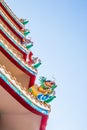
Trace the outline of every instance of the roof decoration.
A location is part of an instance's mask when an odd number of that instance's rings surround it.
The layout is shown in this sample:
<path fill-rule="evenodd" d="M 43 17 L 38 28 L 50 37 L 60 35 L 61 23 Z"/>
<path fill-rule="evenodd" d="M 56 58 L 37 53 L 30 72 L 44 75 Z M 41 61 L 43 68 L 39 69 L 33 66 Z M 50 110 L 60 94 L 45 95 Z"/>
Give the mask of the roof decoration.
<path fill-rule="evenodd" d="M 3 57 L 6 56 L 8 63 L 10 59 L 10 61 L 14 67 L 15 69 L 15 66 L 17 67 L 15 70 L 18 68 L 19 71 L 20 71 L 20 78 L 23 71 L 22 79 L 20 81 L 10 73 L 10 62 L 9 64 L 3 61 L 3 63 L 1 59 L 0 62 L 0 85 L 10 93 L 11 95 L 29 110 L 33 109 L 32 112 L 38 112 L 42 117 L 41 123 L 44 119 L 45 124 L 39 129 L 41 130 L 45 130 L 47 118 L 48 115 L 51 110 L 51 108 L 49 104 L 55 97 L 56 99 L 55 93 L 55 89 L 57 86 L 55 82 L 47 79 L 46 77 L 42 76 L 40 77 L 39 82 L 40 80 L 40 85 L 37 85 L 35 82 L 39 66 L 42 64 L 40 58 L 34 56 L 33 51 L 32 53 L 33 42 L 30 37 L 26 37 L 30 34 L 30 32 L 28 28 L 27 30 L 25 25 L 28 24 L 29 20 L 25 19 L 21 19 L 17 18 L 15 14 L 13 13 L 9 7 L 4 1 L 5 0 L 0 0 L 0 12 L 1 16 L 0 23 L 0 50 L 2 55 L 2 52 L 4 56 L 2 57 L 0 57 L 0 58 L 4 58 Z M 23 86 L 23 81 L 22 84 L 20 83 L 23 78 L 25 79 L 25 75 L 26 77 L 27 75 L 29 80 L 28 86 L 29 87 Z M 16 74 L 15 75 L 19 74 L 19 72 L 18 73 L 15 71 Z M 4 67 L 6 66 L 6 64 L 8 64 L 7 66 L 8 68 Z M 24 81 L 25 85 L 26 83 L 24 79 Z M 14 69 L 13 70 L 11 71 L 14 71 Z M 22 103 L 23 100 L 23 104 Z"/>
<path fill-rule="evenodd" d="M 12 49 L 11 48 L 10 46 L 6 45 L 5 46 L 6 42 L 4 45 L 4 43 L 0 41 L 0 48 L 3 48 L 7 53 L 11 58 L 12 56 L 13 61 L 14 59 L 16 63 L 17 61 L 17 65 L 18 63 L 22 68 L 23 66 L 23 70 L 24 69 L 28 72 L 32 73 L 34 75 L 38 74 L 37 73 L 37 71 L 33 68 L 35 67 L 29 66 L 30 65 L 26 63 L 28 62 L 24 62 L 26 61 L 21 57 Z"/>
<path fill-rule="evenodd" d="M 30 33 L 29 29 L 22 29 L 23 34 L 26 36 Z"/>
<path fill-rule="evenodd" d="M 24 25 L 26 25 L 29 21 L 30 20 L 24 19 L 20 19 L 20 22 Z"/>
<path fill-rule="evenodd" d="M 40 86 L 36 85 L 34 85 L 31 87 L 30 87 L 28 91 L 32 93 L 30 94 L 32 94 L 39 100 L 45 103 L 49 103 L 55 98 L 56 98 L 54 89 L 58 86 L 55 84 L 56 83 L 50 80 L 46 80 L 46 78 L 44 77 L 40 77 Z"/>
<path fill-rule="evenodd" d="M 26 36 L 24 37 L 22 38 L 22 42 L 20 42 L 20 47 L 23 47 L 22 49 L 23 51 L 25 47 L 27 51 L 25 52 L 27 52 L 23 59 L 19 60 L 21 59 L 17 57 L 19 56 L 15 56 L 18 54 L 15 55 L 16 52 L 12 52 L 14 51 L 12 50 L 10 46 L 9 47 L 7 47 L 9 46 L 4 44 L 7 44 L 2 41 L 0 42 L 0 46 L 3 47 L 3 48 L 14 60 L 18 62 L 18 65 L 19 63 L 21 67 L 21 65 L 28 70 L 33 74 L 36 73 L 33 70 L 37 71 L 37 69 L 41 64 L 41 60 L 37 57 L 33 57 L 33 53 L 30 49 L 33 45 L 33 41 L 32 43 L 31 38 L 26 39 L 28 38 L 25 37 L 30 33 L 29 29 L 25 29 L 25 26 L 21 29 L 22 33 Z M 48 103 L 52 101 L 55 97 L 54 92 L 55 94 L 54 90 L 56 87 L 55 83 L 49 80 L 50 81 L 46 80 L 46 78 L 45 77 L 41 77 L 40 80 L 40 84 L 41 82 L 40 86 L 36 85 L 32 86 L 31 87 L 28 91 L 30 91 L 32 95 L 33 93 L 34 97 L 35 95 L 37 99 L 42 101 L 43 102 Z M 12 42 L 16 44 L 15 45 L 18 47 L 19 46 L 18 42 L 17 45 L 15 39 L 14 40 L 11 38 L 14 38 L 10 35 L 9 34 L 6 29 L 4 30 L 2 25 L 1 23 L 0 27 L 2 30 L 6 35 L 9 39 L 12 39 Z M 13 15 L 14 19 L 18 21 L 24 25 L 26 25 L 29 21 L 26 19 L 22 19 L 18 20 L 18 18 L 14 15 Z M 0 1 L 12 16 L 13 13 L 12 12 L 9 8 L 6 3 L 1 0 Z M 5 15 L 5 19 L 10 23 L 10 21 L 8 21 L 8 17 L 7 19 Z M 37 93 L 37 96 L 34 94 Z M 12 22 L 10 25 L 12 26 Z M 19 50 L 20 49 L 22 48 L 19 48 Z M 29 68 L 27 67 L 30 66 Z M 2 16 L 4 16 L 3 14 Z M 10 49 L 7 48 L 9 48 L 10 47 Z"/>
<path fill-rule="evenodd" d="M 46 104 L 43 102 L 43 103 L 36 98 L 35 99 L 35 95 L 34 97 L 23 85 L 22 87 L 22 84 L 18 82 L 16 78 L 11 75 L 11 73 L 6 70 L 5 66 L 1 66 L 0 64 L 0 78 L 4 80 L 3 81 L 7 83 L 10 87 L 12 89 L 23 99 L 24 99 L 26 103 L 27 103 L 35 109 L 40 112 L 46 115 L 48 115 L 50 111 L 50 105 Z"/>

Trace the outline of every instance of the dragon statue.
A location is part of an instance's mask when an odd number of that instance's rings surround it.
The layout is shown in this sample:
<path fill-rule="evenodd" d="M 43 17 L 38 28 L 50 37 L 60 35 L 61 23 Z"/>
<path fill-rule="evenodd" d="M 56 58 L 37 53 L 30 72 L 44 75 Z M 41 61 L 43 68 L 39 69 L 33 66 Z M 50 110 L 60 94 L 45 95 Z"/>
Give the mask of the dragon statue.
<path fill-rule="evenodd" d="M 40 77 L 40 86 L 36 85 L 31 86 L 28 90 L 32 95 L 33 95 L 39 100 L 43 102 L 47 103 L 51 102 L 54 98 L 56 98 L 54 89 L 58 86 L 55 84 L 55 82 L 48 80 L 44 77 Z"/>

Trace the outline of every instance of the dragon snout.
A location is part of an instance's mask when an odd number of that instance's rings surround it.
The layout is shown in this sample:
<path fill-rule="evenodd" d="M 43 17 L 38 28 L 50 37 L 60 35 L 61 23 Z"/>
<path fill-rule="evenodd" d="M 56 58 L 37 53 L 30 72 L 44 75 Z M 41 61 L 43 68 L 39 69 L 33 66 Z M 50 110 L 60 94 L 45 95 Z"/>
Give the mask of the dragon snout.
<path fill-rule="evenodd" d="M 55 82 L 51 82 L 51 85 L 55 85 Z"/>

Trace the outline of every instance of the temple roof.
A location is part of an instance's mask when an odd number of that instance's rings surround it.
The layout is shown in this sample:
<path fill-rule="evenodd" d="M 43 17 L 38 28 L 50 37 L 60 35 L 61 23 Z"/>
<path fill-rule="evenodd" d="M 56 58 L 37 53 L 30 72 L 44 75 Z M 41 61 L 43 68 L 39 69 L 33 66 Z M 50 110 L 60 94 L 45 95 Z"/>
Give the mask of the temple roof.
<path fill-rule="evenodd" d="M 25 89 L 23 85 L 18 82 L 17 81 L 13 76 L 12 78 L 12 76 L 5 68 L 5 67 L 0 65 L 0 75 L 1 81 L 2 81 L 6 83 L 5 84 L 8 84 L 6 85 L 7 87 L 7 88 L 5 87 L 3 88 L 7 89 L 8 88 L 8 92 L 9 92 L 9 88 L 10 89 L 16 93 L 21 99 L 22 101 L 23 99 L 25 103 L 26 101 L 26 103 L 37 111 L 39 112 L 37 113 L 41 113 L 47 115 L 48 115 L 50 111 L 50 105 L 46 104 L 43 103 L 38 100 L 35 99 L 34 96 L 29 93 L 26 88 Z M 1 86 L 2 84 L 2 82 L 0 84 Z M 14 97 L 15 98 L 16 98 L 15 94 Z M 11 91 L 10 94 L 12 95 Z M 28 106 L 27 110 L 29 108 Z M 23 106 L 22 102 L 21 103 Z"/>
<path fill-rule="evenodd" d="M 28 72 L 29 72 L 34 75 L 38 74 L 36 73 L 38 72 L 34 70 L 36 69 L 30 67 L 22 58 L 22 57 L 19 56 L 15 51 L 11 49 L 12 48 L 7 45 L 6 46 L 6 42 L 5 44 L 4 42 L 0 40 L 0 49 L 1 47 L 5 50 L 3 51 L 6 51 L 6 55 L 7 53 L 11 58 L 12 56 L 12 58 L 14 61 L 15 62 L 18 64 Z M 21 64 L 20 65 L 20 63 L 21 63 Z"/>
<path fill-rule="evenodd" d="M 0 22 L 0 112 L 1 116 L 0 121 L 0 129 L 3 130 L 12 130 L 13 128 L 16 130 L 20 130 L 18 129 L 25 130 L 23 129 L 29 130 L 27 129 L 36 130 L 45 130 L 47 124 L 47 120 L 50 112 L 51 110 L 49 103 L 50 102 L 56 97 L 54 89 L 57 87 L 54 81 L 48 80 L 44 77 L 45 76 L 40 77 L 40 85 L 36 85 L 35 81 L 37 73 L 37 69 L 41 64 L 41 60 L 37 57 L 33 57 L 33 53 L 30 48 L 33 46 L 33 42 L 25 36 L 30 33 L 28 29 L 25 29 L 25 26 L 24 26 L 22 21 L 16 16 L 5 2 L 4 0 L 0 0 L 0 13 L 1 17 Z M 27 23 L 27 21 L 23 21 L 26 23 Z M 29 119 L 29 125 L 28 123 L 27 119 L 28 121 Z M 15 114 L 15 118 L 14 120 L 14 116 Z M 20 117 L 21 114 L 21 119 Z M 19 125 L 18 123 L 19 120 Z"/>
<path fill-rule="evenodd" d="M 8 19 L 3 12 L 0 12 L 2 20 L 3 18 L 4 20 L 11 28 L 13 30 L 21 37 L 24 38 L 25 37 L 23 33 L 16 28 Z"/>
<path fill-rule="evenodd" d="M 18 18 L 9 7 L 7 4 L 7 2 L 6 4 L 4 0 L 0 0 L 0 3 L 4 8 L 7 12 L 12 18 L 17 25 L 21 27 L 19 28 L 24 28 L 24 26 L 20 21 Z"/>

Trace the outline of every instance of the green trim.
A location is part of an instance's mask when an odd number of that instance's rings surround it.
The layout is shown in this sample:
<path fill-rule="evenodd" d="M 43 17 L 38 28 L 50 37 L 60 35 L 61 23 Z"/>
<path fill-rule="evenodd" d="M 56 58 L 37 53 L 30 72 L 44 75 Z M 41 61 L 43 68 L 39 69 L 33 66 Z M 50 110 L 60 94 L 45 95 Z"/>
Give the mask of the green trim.
<path fill-rule="evenodd" d="M 25 25 L 30 21 L 26 20 L 21 23 L 24 25 Z"/>
<path fill-rule="evenodd" d="M 36 69 L 42 64 L 40 63 L 36 63 L 36 64 L 32 66 Z"/>
<path fill-rule="evenodd" d="M 28 30 L 24 32 L 25 37 L 26 36 L 31 32 Z"/>
<path fill-rule="evenodd" d="M 49 99 L 43 102 L 48 103 L 50 102 L 55 98 L 57 97 L 55 96 L 53 96 L 49 98 Z"/>
<path fill-rule="evenodd" d="M 26 45 L 26 48 L 29 49 L 34 45 L 32 44 L 28 45 Z"/>

